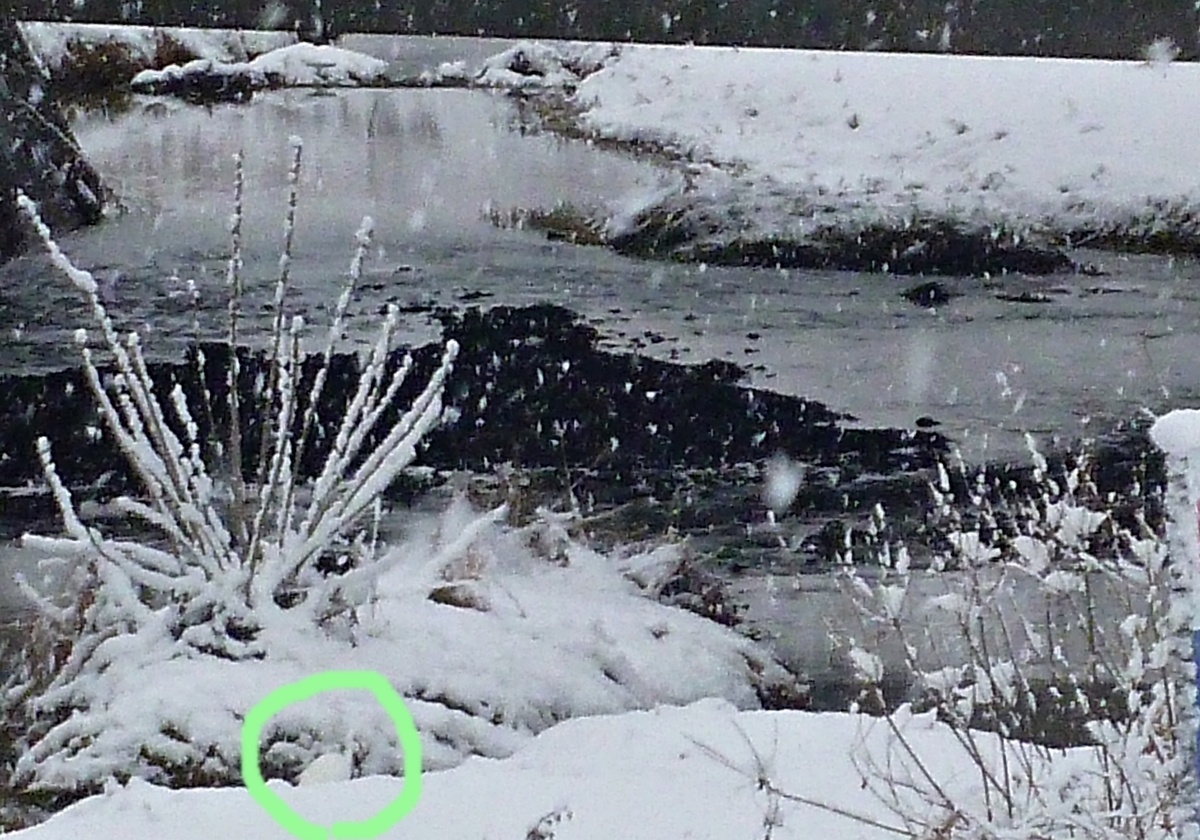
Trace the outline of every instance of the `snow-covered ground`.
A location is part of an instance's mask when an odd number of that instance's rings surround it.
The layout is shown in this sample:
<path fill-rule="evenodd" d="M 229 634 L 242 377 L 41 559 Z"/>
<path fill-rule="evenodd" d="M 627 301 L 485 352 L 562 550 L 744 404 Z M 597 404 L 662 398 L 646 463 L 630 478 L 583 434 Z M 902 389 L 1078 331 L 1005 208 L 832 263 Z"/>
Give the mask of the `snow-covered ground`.
<path fill-rule="evenodd" d="M 707 700 L 688 706 L 572 720 L 553 727 L 506 760 L 474 759 L 452 770 L 423 775 L 421 796 L 413 811 L 378 837 L 441 840 L 449 838 L 633 840 L 757 840 L 762 837 L 855 840 L 892 837 L 905 826 L 865 784 L 858 766 L 901 752 L 885 721 L 847 714 L 739 712 L 725 701 Z M 175 791 L 134 781 L 73 806 L 41 826 L 10 835 L 16 840 L 72 840 L 81 835 L 96 840 L 209 840 L 216 835 L 281 840 L 290 836 L 243 788 Z M 281 782 L 270 785 L 301 816 L 316 824 L 368 819 L 399 793 L 400 779 L 375 777 L 293 788 Z M 900 730 L 949 794 L 967 808 L 976 803 L 979 774 L 948 729 L 923 716 L 897 718 Z M 1087 749 L 1066 753 L 1057 765 L 1061 780 L 1080 770 L 1073 792 L 1079 796 L 1096 781 Z M 773 796 L 758 785 L 760 770 L 785 793 L 880 823 L 871 825 L 821 807 Z M 984 737 L 984 751 L 999 754 L 996 739 Z"/>
<path fill-rule="evenodd" d="M 794 679 L 754 642 L 699 616 L 657 603 L 653 596 L 682 561 L 678 546 L 601 555 L 571 540 L 553 518 L 522 530 L 479 518 L 461 498 L 436 517 L 410 515 L 403 534 L 388 550 L 390 568 L 375 588 L 372 605 L 351 624 L 315 631 L 283 616 L 269 635 L 269 660 L 236 662 L 195 654 L 159 635 L 153 625 L 125 637 L 121 654 L 87 680 L 91 711 L 56 727 L 19 761 L 18 771 L 41 785 L 59 789 L 100 784 L 111 775 L 129 773 L 160 781 L 159 762 L 202 767 L 210 780 L 238 776 L 240 719 L 272 689 L 325 670 L 348 668 L 378 670 L 405 697 L 422 736 L 426 769 L 445 769 L 472 755 L 505 757 L 533 735 L 564 719 L 721 697 L 743 708 L 758 708 L 758 693 L 794 686 Z M 344 745 L 353 749 L 362 773 L 398 772 L 400 767 L 386 718 L 367 695 L 306 702 L 281 717 L 263 759 L 284 766 L 306 763 L 322 752 Z M 279 743 L 283 732 L 299 742 Z"/>
<path fill-rule="evenodd" d="M 584 126 L 605 138 L 653 143 L 724 169 L 732 177 L 719 177 L 701 165 L 702 191 L 730 190 L 726 198 L 758 212 L 740 222 L 751 233 L 796 232 L 819 223 L 902 219 L 923 214 L 1020 229 L 1083 230 L 1163 216 L 1172 207 L 1194 208 L 1200 195 L 1195 138 L 1200 132 L 1200 111 L 1193 107 L 1200 65 L 1184 64 L 627 45 L 606 68 L 584 80 L 574 98 Z"/>

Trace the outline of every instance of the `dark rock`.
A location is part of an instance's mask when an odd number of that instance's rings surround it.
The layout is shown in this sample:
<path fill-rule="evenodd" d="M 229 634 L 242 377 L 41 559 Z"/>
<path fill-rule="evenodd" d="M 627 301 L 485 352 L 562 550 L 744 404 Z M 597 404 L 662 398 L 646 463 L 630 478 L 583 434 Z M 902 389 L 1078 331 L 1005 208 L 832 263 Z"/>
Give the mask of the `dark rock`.
<path fill-rule="evenodd" d="M 948 289 L 943 283 L 936 281 L 928 281 L 911 287 L 903 292 L 902 296 L 907 300 L 915 305 L 926 308 L 931 308 L 944 305 L 957 296 Z"/>
<path fill-rule="evenodd" d="M 13 257 L 29 242 L 30 232 L 16 208 L 16 192 L 21 190 L 38 204 L 43 219 L 55 233 L 95 223 L 101 218 L 105 199 L 105 192 L 96 173 L 83 157 L 66 121 L 50 95 L 49 81 L 29 49 L 9 12 L 0 7 L 0 261 Z"/>
<path fill-rule="evenodd" d="M 1045 293 L 1025 290 L 1017 293 L 1001 292 L 996 294 L 996 299 L 1007 302 L 1040 304 L 1053 302 L 1053 298 Z"/>
<path fill-rule="evenodd" d="M 149 70 L 138 73 L 129 84 L 134 93 L 175 96 L 190 104 L 205 105 L 224 103 L 248 103 L 256 90 L 267 86 L 267 79 L 246 65 L 228 64 L 207 59 L 197 59 L 181 65 L 171 65 L 161 70 Z"/>

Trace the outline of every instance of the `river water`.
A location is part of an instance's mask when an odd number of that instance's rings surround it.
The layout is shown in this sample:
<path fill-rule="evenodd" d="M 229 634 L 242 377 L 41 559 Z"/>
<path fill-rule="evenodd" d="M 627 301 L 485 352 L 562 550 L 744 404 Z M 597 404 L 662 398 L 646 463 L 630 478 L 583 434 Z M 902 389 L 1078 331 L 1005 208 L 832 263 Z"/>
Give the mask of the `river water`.
<path fill-rule="evenodd" d="M 349 265 L 354 232 L 365 214 L 375 219 L 375 241 L 357 310 L 368 333 L 381 305 L 556 302 L 589 317 L 611 347 L 689 362 L 723 358 L 752 366 L 754 385 L 815 398 L 868 424 L 909 427 L 922 415 L 938 419 L 972 461 L 1020 457 L 1025 432 L 1068 439 L 1102 430 L 1146 406 L 1157 409 L 1194 403 L 1200 392 L 1200 366 L 1193 363 L 1200 304 L 1200 265 L 1190 260 L 1089 254 L 1104 275 L 1003 279 L 1004 291 L 1039 291 L 1048 303 L 1000 301 L 997 284 L 969 278 L 946 279 L 961 296 L 937 311 L 915 308 L 898 294 L 913 281 L 884 275 L 724 268 L 643 262 L 493 226 L 489 211 L 552 207 L 557 202 L 612 211 L 647 194 L 680 186 L 678 175 L 655 164 L 547 136 L 522 134 L 513 104 L 503 96 L 469 90 L 402 90 L 264 93 L 251 106 L 200 108 L 143 99 L 117 118 L 83 117 L 76 127 L 79 143 L 121 197 L 126 211 L 102 226 L 63 238 L 64 250 L 100 278 L 105 298 L 124 326 L 140 328 L 151 354 L 175 359 L 194 336 L 220 337 L 235 151 L 246 154 L 246 281 L 251 313 L 267 303 L 277 271 L 291 136 L 303 139 L 304 163 L 293 269 L 292 309 L 322 323 Z M 71 331 L 82 324 L 75 294 L 36 254 L 0 267 L 0 373 L 31 373 L 74 363 Z M 845 603 L 835 587 L 819 584 L 778 590 L 775 578 L 750 573 L 735 585 L 755 606 L 751 618 L 793 663 L 819 671 L 827 644 L 793 628 L 825 628 L 824 617 Z M 424 343 L 439 334 L 425 313 L 412 312 L 404 323 L 404 339 Z M 9 565 L 29 566 L 35 558 L 9 546 Z M 0 607 L 15 608 L 12 586 L 0 587 Z M 202 303 L 193 308 L 186 280 L 194 280 Z"/>

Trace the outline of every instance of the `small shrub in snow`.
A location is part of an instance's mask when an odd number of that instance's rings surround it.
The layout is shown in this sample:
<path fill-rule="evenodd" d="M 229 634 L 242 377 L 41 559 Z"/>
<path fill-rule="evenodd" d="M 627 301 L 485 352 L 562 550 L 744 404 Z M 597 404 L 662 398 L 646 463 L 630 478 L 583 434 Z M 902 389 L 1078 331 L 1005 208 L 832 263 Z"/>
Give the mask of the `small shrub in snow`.
<path fill-rule="evenodd" d="M 1143 58 L 1149 66 L 1164 68 L 1176 59 L 1180 52 L 1179 48 L 1170 37 L 1161 37 L 1156 39 L 1143 49 Z"/>
<path fill-rule="evenodd" d="M 944 467 L 932 487 L 934 519 L 948 529 L 948 545 L 927 570 L 913 569 L 907 555 L 881 545 L 882 568 L 869 580 L 853 569 L 845 574 L 865 618 L 864 638 L 850 641 L 850 657 L 865 685 L 864 700 L 882 708 L 882 640 L 923 694 L 920 704 L 950 726 L 960 748 L 977 771 L 978 798 L 967 801 L 947 793 L 949 780 L 931 770 L 933 757 L 920 753 L 905 734 L 913 704 L 885 714 L 892 745 L 884 752 L 859 755 L 863 780 L 916 837 L 1004 837 L 1174 838 L 1194 835 L 1192 680 L 1189 639 L 1172 595 L 1180 585 L 1178 568 L 1168 563 L 1165 538 L 1139 513 L 1132 528 L 1118 523 L 1112 513 L 1114 499 L 1101 497 L 1088 479 L 1086 458 L 1057 476 L 1031 444 L 1036 490 L 1023 496 L 962 472 L 967 499 L 955 499 Z M 1104 773 L 1086 772 L 1061 747 L 1083 741 Z"/>
<path fill-rule="evenodd" d="M 411 356 L 393 370 L 386 363 L 399 316 L 390 308 L 339 428 L 322 473 L 308 486 L 302 488 L 298 467 L 316 429 L 316 412 L 346 312 L 370 242 L 370 219 L 360 227 L 349 279 L 338 300 L 315 381 L 301 400 L 301 318 L 285 318 L 283 303 L 288 285 L 300 166 L 300 143 L 295 140 L 285 244 L 274 300 L 275 312 L 267 373 L 259 397 L 269 411 L 257 465 L 243 464 L 238 357 L 233 353 L 228 373 L 229 437 L 220 450 L 228 468 L 223 474 L 204 459 L 196 412 L 213 412 L 211 393 L 203 406 L 189 405 L 178 383 L 169 393 L 157 393 L 136 335 L 118 336 L 100 299 L 95 278 L 74 266 L 50 236 L 31 201 L 20 195 L 19 203 L 48 250 L 53 262 L 85 297 L 114 370 L 109 376 L 99 368 L 87 333 L 78 334 L 86 375 L 105 425 L 140 480 L 146 498 L 118 498 L 116 507 L 146 525 L 159 539 L 117 539 L 83 523 L 69 490 L 59 481 L 48 440 L 38 439 L 38 454 L 67 530 L 64 537 L 25 536 L 24 540 L 75 566 L 74 597 L 61 604 L 21 578 L 22 587 L 63 640 L 44 666 L 30 671 L 5 696 L 6 707 L 31 722 L 18 772 L 35 775 L 38 762 L 59 751 L 75 749 L 102 720 L 88 721 L 86 711 L 91 680 L 122 659 L 210 655 L 232 661 L 265 658 L 271 628 L 326 624 L 362 603 L 383 566 L 369 550 L 360 551 L 356 568 L 344 575 L 322 575 L 315 565 L 335 545 L 373 546 L 380 495 L 415 457 L 417 444 L 441 415 L 440 395 L 458 348 L 452 341 L 423 392 L 369 452 L 363 449 L 412 367 Z M 228 266 L 230 344 L 237 346 L 241 295 L 242 169 L 239 159 L 232 251 Z"/>

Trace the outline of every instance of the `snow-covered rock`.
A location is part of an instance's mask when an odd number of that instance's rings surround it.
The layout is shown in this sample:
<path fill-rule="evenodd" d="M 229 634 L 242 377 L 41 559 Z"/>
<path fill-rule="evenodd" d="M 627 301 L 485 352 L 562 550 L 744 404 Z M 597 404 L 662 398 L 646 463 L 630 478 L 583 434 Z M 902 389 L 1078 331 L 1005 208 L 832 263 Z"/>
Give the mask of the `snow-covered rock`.
<path fill-rule="evenodd" d="M 263 54 L 247 64 L 252 72 L 261 73 L 273 84 L 293 86 L 350 86 L 379 83 L 384 81 L 387 62 L 364 54 L 332 46 L 299 43 Z"/>
<path fill-rule="evenodd" d="M 575 88 L 581 81 L 599 70 L 619 52 L 615 45 L 600 43 L 587 44 L 531 42 L 523 41 L 487 59 L 475 79 L 476 85 L 510 89 Z"/>
<path fill-rule="evenodd" d="M 134 92 L 159 95 L 171 95 L 195 102 L 244 102 L 249 100 L 255 90 L 270 87 L 312 86 L 317 87 L 375 84 L 383 82 L 386 62 L 358 53 L 333 47 L 301 43 L 274 50 L 247 62 L 226 62 L 209 58 L 196 59 L 181 65 L 170 65 L 160 70 L 146 69 L 136 74 L 130 83 Z"/>
<path fill-rule="evenodd" d="M 266 77 L 245 63 L 233 64 L 203 58 L 194 60 L 181 65 L 170 65 L 160 70 L 147 69 L 136 74 L 130 83 L 133 92 L 157 95 L 171 95 L 196 103 L 223 102 L 244 102 L 249 100 L 255 90 L 266 86 Z"/>
<path fill-rule="evenodd" d="M 343 751 L 323 754 L 312 762 L 308 766 L 297 778 L 297 785 L 302 786 L 309 786 L 337 782 L 347 781 L 351 778 L 353 766 L 352 758 Z"/>

